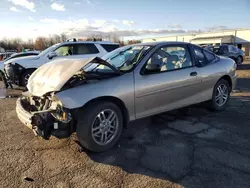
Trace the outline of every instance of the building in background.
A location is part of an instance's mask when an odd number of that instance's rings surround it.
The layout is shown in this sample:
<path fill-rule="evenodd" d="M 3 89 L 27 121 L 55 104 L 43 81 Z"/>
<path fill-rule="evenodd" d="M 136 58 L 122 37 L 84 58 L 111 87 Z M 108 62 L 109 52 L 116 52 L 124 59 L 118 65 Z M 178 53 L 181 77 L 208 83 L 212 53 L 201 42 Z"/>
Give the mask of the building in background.
<path fill-rule="evenodd" d="M 232 44 L 236 46 L 244 51 L 246 56 L 250 56 L 250 29 L 237 29 L 235 30 L 227 30 L 215 32 L 204 32 L 181 35 L 168 36 L 162 37 L 148 38 L 142 39 L 142 42 L 167 41 L 177 41 L 190 42 L 199 45 L 211 45 L 228 44 Z"/>

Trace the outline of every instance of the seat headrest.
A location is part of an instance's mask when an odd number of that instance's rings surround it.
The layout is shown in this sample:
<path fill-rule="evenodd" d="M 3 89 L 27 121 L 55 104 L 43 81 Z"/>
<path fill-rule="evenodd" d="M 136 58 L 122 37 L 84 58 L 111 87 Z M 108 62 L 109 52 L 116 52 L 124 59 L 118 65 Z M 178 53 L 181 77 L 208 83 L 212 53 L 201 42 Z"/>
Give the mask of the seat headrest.
<path fill-rule="evenodd" d="M 167 57 L 167 62 L 171 62 L 171 64 L 174 60 L 175 62 L 179 61 L 179 57 L 176 55 L 171 55 Z"/>

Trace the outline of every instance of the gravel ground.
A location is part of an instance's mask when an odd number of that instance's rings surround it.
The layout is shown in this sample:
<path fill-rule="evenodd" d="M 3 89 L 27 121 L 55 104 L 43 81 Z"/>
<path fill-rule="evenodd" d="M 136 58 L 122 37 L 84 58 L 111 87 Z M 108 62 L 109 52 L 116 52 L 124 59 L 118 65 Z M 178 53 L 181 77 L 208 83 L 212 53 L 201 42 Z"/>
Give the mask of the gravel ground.
<path fill-rule="evenodd" d="M 59 140 L 53 137 L 48 141 L 35 137 L 31 131 L 20 123 L 16 116 L 15 109 L 15 98 L 0 99 L 0 137 L 2 141 L 0 145 L 0 187 L 91 187 L 95 188 L 102 187 L 178 187 L 250 187 L 250 83 L 250 62 L 241 66 L 237 72 L 239 76 L 237 87 L 233 93 L 228 108 L 221 112 L 212 112 L 199 105 L 173 111 L 137 121 L 131 123 L 124 132 L 118 144 L 112 149 L 103 153 L 95 154 L 84 151 L 80 151 L 76 144 L 74 135 L 68 139 Z M 14 96 L 20 93 L 20 90 L 7 90 L 0 89 L 0 95 L 7 95 Z"/>

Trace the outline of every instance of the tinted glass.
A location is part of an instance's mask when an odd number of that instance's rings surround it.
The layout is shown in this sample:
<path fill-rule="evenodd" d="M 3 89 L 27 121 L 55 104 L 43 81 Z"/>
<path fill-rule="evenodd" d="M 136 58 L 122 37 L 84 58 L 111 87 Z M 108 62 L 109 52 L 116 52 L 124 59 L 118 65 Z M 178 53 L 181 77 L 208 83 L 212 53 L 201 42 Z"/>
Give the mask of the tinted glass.
<path fill-rule="evenodd" d="M 120 47 L 118 46 L 120 45 L 111 44 L 99 44 L 108 52 L 110 52 Z"/>
<path fill-rule="evenodd" d="M 215 55 L 205 50 L 204 49 L 204 54 L 208 61 L 210 62 L 214 60 L 215 59 Z"/>
<path fill-rule="evenodd" d="M 203 49 L 196 47 L 194 47 L 194 50 L 196 58 L 200 65 L 204 65 L 202 66 L 206 65 L 206 60 L 205 56 L 203 52 Z"/>
<path fill-rule="evenodd" d="M 234 51 L 234 46 L 230 46 L 232 45 L 228 46 L 228 51 L 231 53 L 235 52 Z"/>
<path fill-rule="evenodd" d="M 221 46 L 219 50 L 219 54 L 226 54 L 230 51 L 228 51 L 228 46 Z"/>
<path fill-rule="evenodd" d="M 74 45 L 74 55 L 81 55 L 90 54 L 94 54 L 99 53 L 99 52 L 97 48 L 94 44 L 78 44 Z"/>
<path fill-rule="evenodd" d="M 239 52 L 239 48 L 238 48 L 234 46 L 233 47 L 233 51 L 234 53 L 238 53 Z"/>

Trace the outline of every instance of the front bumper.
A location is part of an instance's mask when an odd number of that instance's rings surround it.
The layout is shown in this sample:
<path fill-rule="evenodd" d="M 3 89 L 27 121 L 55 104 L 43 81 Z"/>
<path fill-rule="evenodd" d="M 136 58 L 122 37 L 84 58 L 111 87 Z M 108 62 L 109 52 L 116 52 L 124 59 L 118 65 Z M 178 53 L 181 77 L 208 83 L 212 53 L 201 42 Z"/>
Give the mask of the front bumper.
<path fill-rule="evenodd" d="M 237 75 L 234 75 L 232 78 L 232 90 L 234 90 L 236 86 L 237 82 Z"/>
<path fill-rule="evenodd" d="M 31 129 L 32 129 L 35 134 L 35 135 L 40 136 L 45 139 L 49 139 L 50 135 L 60 138 L 65 138 L 70 136 L 72 132 L 71 124 L 69 123 L 63 123 L 59 121 L 52 116 L 53 110 L 49 111 L 43 111 L 32 113 L 28 111 L 27 111 L 22 103 L 22 99 L 18 97 L 16 104 L 16 112 L 19 119 L 24 125 Z"/>
<path fill-rule="evenodd" d="M 25 69 L 25 68 L 18 64 L 14 64 L 11 63 L 4 65 L 4 70 L 7 78 L 11 83 L 19 85 L 20 77 L 22 73 Z"/>

